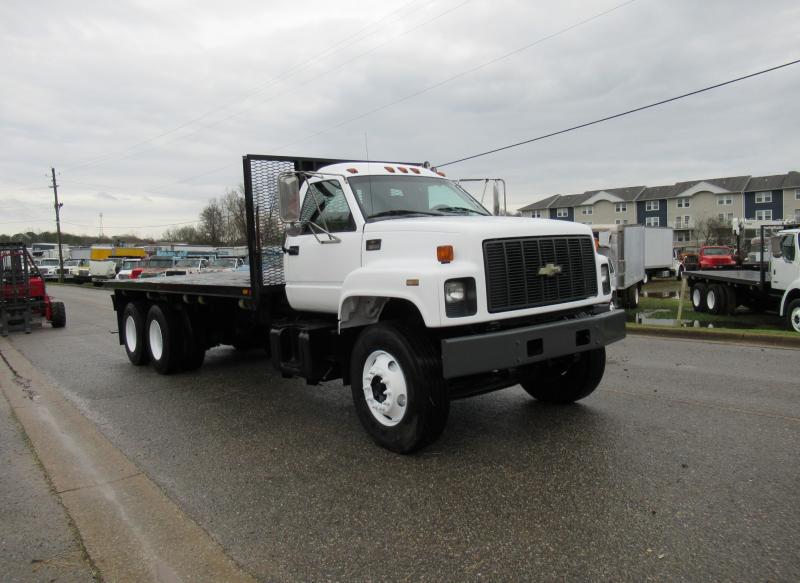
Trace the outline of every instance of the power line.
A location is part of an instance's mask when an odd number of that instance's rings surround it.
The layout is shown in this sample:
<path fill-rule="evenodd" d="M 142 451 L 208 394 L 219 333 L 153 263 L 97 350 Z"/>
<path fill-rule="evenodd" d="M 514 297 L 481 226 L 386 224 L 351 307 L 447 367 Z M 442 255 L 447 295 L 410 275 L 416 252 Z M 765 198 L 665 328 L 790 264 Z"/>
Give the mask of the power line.
<path fill-rule="evenodd" d="M 243 102 L 261 93 L 278 82 L 294 75 L 303 70 L 323 57 L 335 54 L 375 34 L 374 26 L 403 11 L 420 0 L 410 0 L 393 11 L 379 18 L 333 45 L 324 51 L 299 64 L 294 65 L 248 94 L 243 98 L 231 100 L 213 108 L 170 129 L 124 148 L 111 155 L 105 154 L 65 168 L 66 171 L 116 160 L 116 156 L 130 151 L 176 132 L 227 108 L 232 105 Z M 366 35 L 353 39 L 357 35 L 365 31 L 370 31 Z M 148 151 L 153 148 L 149 148 L 143 151 Z M 141 153 L 135 151 L 134 155 Z M 131 157 L 130 155 L 119 159 Z"/>
<path fill-rule="evenodd" d="M 184 140 L 210 129 L 272 101 L 279 97 L 295 91 L 300 87 L 319 80 L 339 70 L 386 45 L 418 29 L 428 25 L 471 2 L 473 0 L 463 0 L 462 2 L 376 45 L 296 85 L 272 94 L 258 102 L 235 110 L 225 116 L 205 124 L 193 131 L 181 134 L 147 148 L 142 149 L 120 156 L 111 156 L 100 159 L 97 164 L 120 161 L 137 157 L 148 152 L 155 150 L 175 141 Z M 96 165 L 91 162 L 82 166 Z M 132 148 L 129 148 L 119 153 L 124 153 Z M 263 89 L 250 96 L 263 92 Z M 145 143 L 154 140 L 146 140 Z M 171 131 L 164 134 L 174 133 Z M 301 70 L 306 67 L 297 69 Z"/>
<path fill-rule="evenodd" d="M 644 110 L 662 105 L 725 86 L 761 75 L 800 63 L 800 59 L 792 61 L 719 83 L 686 93 L 605 117 L 557 131 L 476 154 L 441 164 L 435 166 L 439 168 L 495 153 L 552 137 L 611 120 Z"/>
<path fill-rule="evenodd" d="M 297 144 L 326 133 L 338 128 L 419 96 L 437 88 L 515 55 L 605 16 L 623 8 L 638 0 L 628 0 L 622 3 L 529 43 L 470 68 L 404 96 L 328 127 L 287 144 L 280 148 L 284 148 Z"/>
<path fill-rule="evenodd" d="M 279 150 L 307 140 L 378 112 L 385 109 L 423 94 L 434 89 L 524 51 L 609 14 L 636 2 L 638 0 L 627 0 L 622 3 L 568 26 L 497 57 L 493 58 L 467 70 L 458 73 L 410 94 L 361 114 L 338 123 L 325 129 L 279 147 Z M 161 188 L 218 172 L 232 167 L 237 164 L 228 164 L 218 168 L 171 182 L 156 186 L 152 189 L 145 189 L 151 192 L 156 192 Z M 431 21 L 418 25 L 418 28 L 459 8 L 467 2 L 462 3 L 430 20 Z"/>

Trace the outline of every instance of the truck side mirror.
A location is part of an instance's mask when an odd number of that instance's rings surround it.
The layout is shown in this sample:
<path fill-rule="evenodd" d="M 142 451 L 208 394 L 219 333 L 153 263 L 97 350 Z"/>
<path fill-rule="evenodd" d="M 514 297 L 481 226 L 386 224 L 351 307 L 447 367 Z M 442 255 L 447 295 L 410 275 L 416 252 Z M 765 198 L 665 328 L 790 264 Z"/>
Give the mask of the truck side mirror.
<path fill-rule="evenodd" d="M 293 174 L 286 174 L 279 177 L 278 181 L 280 218 L 285 223 L 295 223 L 299 221 L 300 215 L 300 209 L 299 180 L 297 176 Z"/>

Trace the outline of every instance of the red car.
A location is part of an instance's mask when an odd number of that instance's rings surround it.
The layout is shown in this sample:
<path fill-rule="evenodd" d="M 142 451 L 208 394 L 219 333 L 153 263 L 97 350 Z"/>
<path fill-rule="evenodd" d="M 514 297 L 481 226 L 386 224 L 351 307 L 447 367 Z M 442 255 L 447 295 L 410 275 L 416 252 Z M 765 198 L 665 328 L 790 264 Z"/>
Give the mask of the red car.
<path fill-rule="evenodd" d="M 699 253 L 699 268 L 703 270 L 720 268 L 734 266 L 736 265 L 731 248 L 723 246 L 705 246 L 700 248 Z"/>

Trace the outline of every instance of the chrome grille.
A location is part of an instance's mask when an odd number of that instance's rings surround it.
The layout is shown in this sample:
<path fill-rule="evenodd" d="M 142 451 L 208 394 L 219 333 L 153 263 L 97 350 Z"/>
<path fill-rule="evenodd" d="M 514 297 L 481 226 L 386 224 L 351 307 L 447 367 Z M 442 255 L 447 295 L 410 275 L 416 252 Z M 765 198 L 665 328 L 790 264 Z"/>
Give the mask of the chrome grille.
<path fill-rule="evenodd" d="M 483 243 L 486 275 L 488 312 L 498 312 L 536 307 L 585 299 L 597 295 L 597 279 L 593 239 L 589 236 L 558 236 L 487 240 Z M 545 272 L 561 270 L 551 275 L 539 274 L 543 267 Z"/>

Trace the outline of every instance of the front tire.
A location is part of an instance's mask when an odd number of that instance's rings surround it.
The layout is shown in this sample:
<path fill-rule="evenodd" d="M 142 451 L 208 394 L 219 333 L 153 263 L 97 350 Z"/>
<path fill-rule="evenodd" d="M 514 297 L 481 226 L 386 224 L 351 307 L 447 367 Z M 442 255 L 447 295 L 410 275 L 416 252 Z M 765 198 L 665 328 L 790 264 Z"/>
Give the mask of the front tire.
<path fill-rule="evenodd" d="M 66 323 L 66 318 L 65 305 L 61 302 L 51 302 L 51 324 L 53 328 L 61 328 L 65 327 Z"/>
<path fill-rule="evenodd" d="M 364 328 L 356 341 L 351 355 L 351 390 L 357 414 L 366 431 L 378 445 L 398 453 L 410 453 L 434 441 L 445 427 L 449 411 L 449 399 L 441 370 L 441 358 L 423 330 L 400 323 L 381 323 Z"/>
<path fill-rule="evenodd" d="M 603 377 L 605 368 L 606 356 L 605 348 L 600 348 L 555 359 L 539 365 L 525 378 L 520 381 L 522 388 L 530 395 L 540 401 L 561 404 L 568 404 L 584 398 L 591 394 L 599 384 Z"/>
<path fill-rule="evenodd" d="M 800 299 L 795 299 L 789 303 L 786 311 L 787 325 L 790 330 L 800 333 Z"/>

